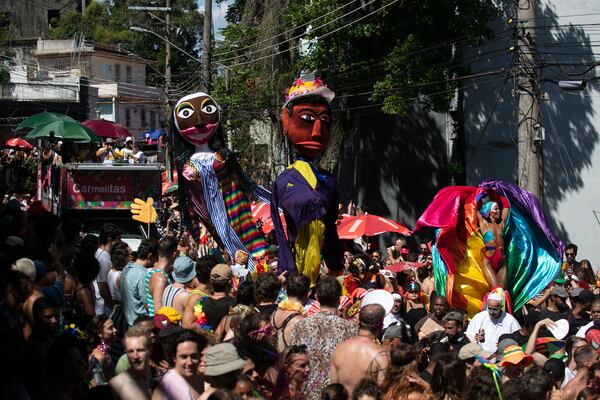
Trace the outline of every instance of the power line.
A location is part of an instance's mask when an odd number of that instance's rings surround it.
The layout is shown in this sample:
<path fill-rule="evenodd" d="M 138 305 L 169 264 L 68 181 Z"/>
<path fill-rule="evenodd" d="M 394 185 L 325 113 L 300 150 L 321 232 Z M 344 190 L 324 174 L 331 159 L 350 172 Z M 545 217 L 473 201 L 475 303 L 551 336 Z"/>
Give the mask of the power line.
<path fill-rule="evenodd" d="M 227 61 L 233 60 L 242 57 L 246 57 L 252 54 L 255 54 L 274 47 L 278 47 L 279 45 L 284 44 L 296 39 L 306 36 L 306 32 L 305 32 L 275 44 L 267 46 L 257 50 L 246 53 L 240 56 L 236 56 L 223 59 L 217 59 L 216 61 L 223 63 Z M 311 29 L 311 31 L 315 31 L 331 24 L 339 20 L 360 10 L 362 8 L 357 8 L 337 17 L 332 20 Z M 399 0 L 395 0 L 383 6 L 379 10 L 374 11 L 377 12 L 387 7 L 392 4 L 397 2 Z M 366 6 L 370 5 L 377 0 L 370 0 L 370 1 L 364 5 Z M 351 25 L 359 20 L 355 20 L 357 21 L 350 22 L 347 26 Z M 366 15 L 370 15 L 375 12 L 370 13 Z M 302 46 L 300 45 L 295 47 Z M 321 36 L 324 37 L 325 35 Z"/>
<path fill-rule="evenodd" d="M 331 35 L 356 23 L 398 2 L 400 0 L 392 0 L 391 2 L 386 4 L 378 9 L 367 14 L 359 18 L 320 36 L 319 39 L 321 39 Z M 302 46 L 302 44 L 297 44 L 299 45 L 292 46 L 284 50 L 271 54 L 249 61 L 233 64 L 227 66 L 231 68 L 238 66 L 247 65 L 268 58 L 281 54 L 288 52 Z"/>
<path fill-rule="evenodd" d="M 357 0 L 350 0 L 349 2 L 311 20 L 300 25 L 294 27 L 276 35 L 266 38 L 260 41 L 247 46 L 236 49 L 229 50 L 221 53 L 215 51 L 215 56 L 219 56 L 244 50 L 278 37 L 294 31 L 326 17 L 326 16 L 346 7 L 355 2 Z M 256 33 L 258 34 L 248 36 L 243 39 L 246 40 L 250 37 L 256 37 L 260 36 L 260 33 Z M 272 29 L 273 31 L 289 24 L 283 24 Z M 236 42 L 232 42 L 234 45 Z"/>

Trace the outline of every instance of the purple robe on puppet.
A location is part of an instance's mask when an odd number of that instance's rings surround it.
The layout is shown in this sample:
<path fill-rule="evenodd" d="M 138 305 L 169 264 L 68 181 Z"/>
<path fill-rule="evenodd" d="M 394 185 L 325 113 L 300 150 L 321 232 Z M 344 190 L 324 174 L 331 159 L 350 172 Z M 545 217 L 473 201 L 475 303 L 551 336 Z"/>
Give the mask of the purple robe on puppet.
<path fill-rule="evenodd" d="M 311 279 L 311 284 L 315 284 L 318 277 L 322 258 L 330 270 L 339 270 L 342 266 L 342 254 L 336 226 L 338 214 L 338 197 L 335 177 L 318 169 L 315 162 L 325 149 L 331 137 L 331 115 L 330 104 L 334 95 L 320 79 L 306 80 L 298 78 L 289 90 L 282 112 L 284 134 L 289 138 L 296 153 L 296 161 L 280 174 L 272 185 L 271 214 L 279 246 L 278 269 L 289 273 L 297 270 Z M 279 218 L 279 209 L 283 210 L 287 229 L 286 233 Z"/>

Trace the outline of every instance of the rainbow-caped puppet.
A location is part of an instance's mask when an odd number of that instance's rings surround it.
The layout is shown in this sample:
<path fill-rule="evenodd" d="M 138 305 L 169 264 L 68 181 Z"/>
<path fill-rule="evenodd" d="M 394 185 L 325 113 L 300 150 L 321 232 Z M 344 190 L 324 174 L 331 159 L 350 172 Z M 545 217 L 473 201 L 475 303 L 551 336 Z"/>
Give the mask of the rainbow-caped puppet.
<path fill-rule="evenodd" d="M 222 244 L 232 258 L 238 249 L 252 255 L 248 261 L 249 268 L 252 272 L 256 260 L 264 256 L 266 252 L 266 243 L 252 219 L 249 197 L 252 193 L 264 202 L 270 202 L 270 192 L 258 185 L 245 175 L 232 152 L 226 149 L 213 150 L 209 146 L 209 142 L 216 134 L 220 124 L 220 110 L 215 100 L 206 93 L 198 92 L 179 99 L 174 108 L 174 125 L 179 134 L 174 136 L 180 191 L 180 204 L 184 221 L 191 225 L 189 221 L 192 217 L 198 217 L 211 233 L 214 238 Z"/>
<path fill-rule="evenodd" d="M 537 197 L 513 184 L 500 181 L 484 181 L 479 187 L 459 186 L 447 187 L 439 191 L 435 198 L 418 220 L 413 232 L 417 234 L 433 228 L 435 236 L 432 248 L 434 275 L 436 290 L 439 295 L 445 295 L 454 307 L 466 309 L 470 316 L 480 311 L 484 297 L 489 291 L 501 287 L 509 291 L 513 311 L 518 310 L 530 299 L 539 293 L 555 278 L 561 267 L 562 243 L 550 228 Z"/>

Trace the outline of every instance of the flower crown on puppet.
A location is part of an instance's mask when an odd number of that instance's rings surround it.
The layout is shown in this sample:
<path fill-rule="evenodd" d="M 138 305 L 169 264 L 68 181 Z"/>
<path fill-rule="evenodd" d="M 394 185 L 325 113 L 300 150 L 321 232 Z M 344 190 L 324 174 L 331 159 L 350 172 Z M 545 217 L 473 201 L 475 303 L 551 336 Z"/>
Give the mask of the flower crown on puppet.
<path fill-rule="evenodd" d="M 283 108 L 286 108 L 290 102 L 299 98 L 309 96 L 318 96 L 324 98 L 329 105 L 335 97 L 335 93 L 328 88 L 319 77 L 313 79 L 303 76 L 297 78 L 287 92 Z"/>

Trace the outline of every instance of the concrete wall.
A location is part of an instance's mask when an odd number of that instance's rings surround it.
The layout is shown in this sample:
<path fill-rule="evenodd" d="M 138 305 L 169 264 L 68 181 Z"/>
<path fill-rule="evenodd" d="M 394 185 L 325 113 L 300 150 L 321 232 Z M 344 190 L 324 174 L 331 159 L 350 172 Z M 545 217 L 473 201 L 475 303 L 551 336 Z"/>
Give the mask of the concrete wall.
<path fill-rule="evenodd" d="M 600 209 L 600 155 L 598 126 L 600 125 L 598 83 L 592 81 L 584 92 L 563 92 L 554 84 L 546 81 L 542 87 L 550 98 L 542 104 L 542 124 L 545 129 L 544 158 L 544 206 L 554 228 L 563 241 L 579 244 L 579 259 L 590 259 L 595 268 L 600 262 L 600 224 L 592 211 Z M 515 182 L 517 162 L 517 118 L 515 112 L 515 100 L 512 95 L 514 84 L 512 79 L 493 80 L 487 77 L 464 83 L 478 88 L 465 94 L 464 110 L 466 138 L 467 179 L 469 184 L 477 185 L 482 179 L 502 179 Z M 547 63 L 561 63 L 565 68 L 547 67 L 542 70 L 542 77 L 551 80 L 570 79 L 566 73 L 582 72 L 589 67 L 582 65 L 597 60 L 599 33 L 593 24 L 597 24 L 600 13 L 600 3 L 592 0 L 538 0 L 537 23 L 537 47 L 540 58 Z M 471 65 L 473 73 L 511 66 L 511 54 L 505 50 L 513 44 L 510 31 L 502 23 L 491 26 L 497 33 L 495 38 L 484 46 L 464 51 L 465 64 Z M 589 79 L 599 73 L 593 68 L 585 77 Z"/>
<path fill-rule="evenodd" d="M 9 69 L 10 73 L 10 82 L 0 85 L 0 99 L 12 101 L 38 101 L 61 102 L 72 102 L 77 103 L 80 99 L 80 86 L 79 88 L 80 76 L 75 76 L 67 75 L 63 77 L 50 76 L 46 76 L 44 80 L 40 80 L 36 77 L 29 79 L 27 66 L 14 66 Z"/>
<path fill-rule="evenodd" d="M 114 101 L 110 98 L 98 98 L 95 106 L 98 114 L 94 115 L 93 119 L 100 118 L 116 122 L 127 128 L 136 138 L 141 137 L 143 132 L 160 127 L 160 114 L 162 110 L 162 104 L 156 103 L 142 103 L 134 101 L 127 101 L 116 98 Z"/>
<path fill-rule="evenodd" d="M 2 0 L 0 3 L 0 13 L 8 13 L 10 24 L 9 31 L 12 38 L 25 39 L 47 36 L 49 28 L 48 10 L 55 10 L 61 15 L 80 7 L 80 0 Z"/>
<path fill-rule="evenodd" d="M 90 77 L 93 79 L 99 79 L 123 82 L 139 85 L 146 85 L 145 63 L 129 61 L 121 58 L 111 57 L 106 55 L 94 54 L 91 58 L 90 66 L 91 68 L 91 73 Z M 131 73 L 129 77 L 127 71 L 127 67 L 131 67 Z M 119 76 L 117 76 L 117 69 L 121 70 Z"/>
<path fill-rule="evenodd" d="M 447 157 L 449 124 L 446 115 L 428 113 L 413 107 L 405 118 L 386 116 L 380 112 L 362 112 L 349 121 L 350 133 L 343 145 L 340 159 L 336 168 L 341 201 L 346 204 L 351 201 L 369 213 L 391 218 L 407 225 L 412 228 L 416 220 L 431 201 L 439 189 L 448 184 L 447 169 Z"/>

